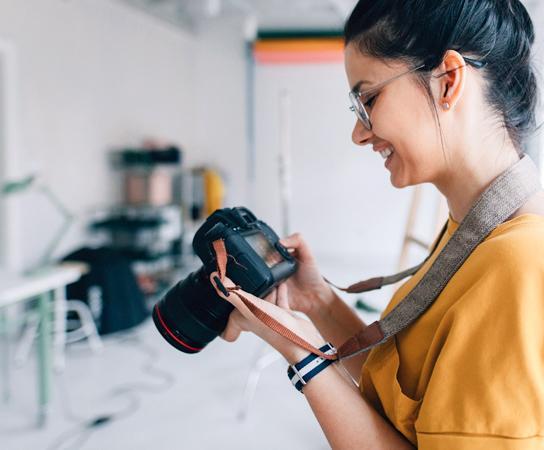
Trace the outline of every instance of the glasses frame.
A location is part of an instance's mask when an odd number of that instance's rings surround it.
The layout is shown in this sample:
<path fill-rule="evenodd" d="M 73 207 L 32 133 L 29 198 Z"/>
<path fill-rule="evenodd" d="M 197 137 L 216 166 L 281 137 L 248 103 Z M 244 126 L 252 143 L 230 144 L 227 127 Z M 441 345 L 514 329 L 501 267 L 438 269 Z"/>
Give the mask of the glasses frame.
<path fill-rule="evenodd" d="M 364 91 L 359 91 L 353 90 L 349 92 L 349 98 L 351 103 L 350 110 L 354 112 L 359 121 L 370 131 L 372 130 L 372 125 L 370 115 L 365 106 L 365 101 L 361 98 L 365 97 L 368 98 L 372 97 L 372 94 L 376 93 L 392 82 L 402 77 L 420 70 L 426 67 L 426 63 L 418 66 L 384 81 L 369 89 Z M 465 56 L 464 59 L 467 64 L 450 70 L 438 75 L 433 75 L 434 78 L 439 78 L 460 68 L 469 65 L 478 69 L 485 67 L 486 63 L 487 62 L 474 59 Z"/>

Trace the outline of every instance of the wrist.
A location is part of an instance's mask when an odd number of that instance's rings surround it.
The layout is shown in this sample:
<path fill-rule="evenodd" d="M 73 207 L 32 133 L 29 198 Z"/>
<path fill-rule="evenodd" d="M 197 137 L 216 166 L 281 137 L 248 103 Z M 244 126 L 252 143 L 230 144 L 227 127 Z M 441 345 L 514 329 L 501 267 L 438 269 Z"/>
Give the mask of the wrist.
<path fill-rule="evenodd" d="M 292 346 L 294 347 L 286 351 L 280 352 L 288 363 L 290 365 L 295 364 L 307 356 L 309 353 L 308 351 L 304 349 L 297 346 Z"/>
<path fill-rule="evenodd" d="M 286 344 L 283 348 L 276 348 L 277 351 L 279 351 L 289 364 L 294 364 L 300 361 L 309 355 L 311 353 L 306 349 L 301 347 L 289 341 L 287 346 Z M 325 341 L 321 338 L 319 340 L 315 340 L 307 341 L 317 349 L 318 349 L 324 345 Z"/>
<path fill-rule="evenodd" d="M 331 312 L 334 310 L 334 306 L 340 298 L 338 296 L 334 291 L 330 285 L 325 284 L 323 288 L 317 293 L 314 296 L 311 303 L 312 307 L 306 314 L 313 322 L 319 321 L 327 317 L 330 317 Z"/>
<path fill-rule="evenodd" d="M 302 359 L 295 363 L 289 365 L 287 369 L 287 374 L 290 380 L 297 390 L 302 392 L 305 385 L 316 376 L 332 364 L 333 364 L 334 360 L 321 357 L 315 354 L 309 353 Z M 336 354 L 336 350 L 332 344 L 328 343 L 319 348 L 319 350 L 324 353 L 331 356 Z"/>

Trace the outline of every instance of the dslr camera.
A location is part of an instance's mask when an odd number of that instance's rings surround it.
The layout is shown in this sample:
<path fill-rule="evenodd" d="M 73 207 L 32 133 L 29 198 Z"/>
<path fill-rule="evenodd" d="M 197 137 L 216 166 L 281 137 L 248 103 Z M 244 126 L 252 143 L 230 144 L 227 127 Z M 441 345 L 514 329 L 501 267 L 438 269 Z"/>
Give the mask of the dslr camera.
<path fill-rule="evenodd" d="M 217 270 L 216 258 L 212 243 L 223 238 L 228 255 L 227 270 L 228 277 L 245 291 L 259 297 L 265 296 L 297 270 L 297 263 L 293 256 L 280 244 L 278 235 L 265 223 L 257 219 L 251 211 L 242 207 L 222 209 L 215 211 L 196 232 L 192 245 L 197 256 L 201 259 L 203 266 L 172 287 L 155 306 L 152 314 L 155 325 L 165 340 L 180 351 L 191 354 L 199 352 L 225 329 L 230 314 L 234 308 L 230 303 L 219 296 L 211 284 L 209 278 L 210 274 Z"/>

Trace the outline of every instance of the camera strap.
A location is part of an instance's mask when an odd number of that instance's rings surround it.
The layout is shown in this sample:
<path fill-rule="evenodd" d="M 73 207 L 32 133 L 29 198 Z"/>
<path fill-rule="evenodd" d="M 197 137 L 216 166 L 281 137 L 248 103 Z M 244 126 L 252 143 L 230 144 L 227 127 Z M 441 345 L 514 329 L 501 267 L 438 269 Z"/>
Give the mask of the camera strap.
<path fill-rule="evenodd" d="M 261 309 L 254 303 L 240 292 L 241 286 L 227 287 L 223 284 L 226 274 L 228 255 L 223 239 L 218 239 L 212 243 L 216 258 L 217 271 L 219 276 L 214 279 L 213 287 L 227 297 L 232 293 L 239 297 L 243 304 L 249 311 L 253 315 L 265 325 L 280 335 L 286 338 L 300 347 L 303 348 L 316 355 L 327 360 L 334 360 L 338 359 L 337 354 L 327 353 L 314 346 L 299 336 L 287 327 Z"/>
<path fill-rule="evenodd" d="M 508 219 L 536 193 L 541 190 L 539 171 L 529 156 L 524 155 L 521 159 L 493 181 L 475 203 L 421 280 L 384 318 L 367 326 L 339 347 L 336 355 L 326 355 L 270 316 L 238 292 L 234 292 L 258 319 L 278 333 L 303 348 L 325 359 L 342 359 L 351 357 L 370 350 L 386 341 L 416 321 L 433 303 L 460 267 L 479 244 L 500 224 Z M 434 251 L 446 230 L 446 226 L 436 242 L 433 250 L 422 264 L 392 276 L 375 278 L 357 283 L 343 290 L 350 293 L 359 293 L 377 289 L 389 284 L 393 284 L 417 272 Z M 218 272 L 223 282 L 228 257 L 223 241 L 215 241 L 213 245 L 217 256 Z M 230 292 L 237 291 L 240 287 L 226 288 L 218 283 L 218 287 Z"/>
<path fill-rule="evenodd" d="M 322 278 L 330 285 L 341 291 L 352 294 L 357 294 L 381 289 L 383 286 L 395 284 L 404 279 L 415 274 L 429 260 L 439 244 L 447 230 L 448 221 L 446 222 L 427 257 L 423 262 L 413 267 L 393 275 L 372 278 L 364 281 L 358 282 L 346 288 L 340 287 L 330 281 L 325 277 Z"/>

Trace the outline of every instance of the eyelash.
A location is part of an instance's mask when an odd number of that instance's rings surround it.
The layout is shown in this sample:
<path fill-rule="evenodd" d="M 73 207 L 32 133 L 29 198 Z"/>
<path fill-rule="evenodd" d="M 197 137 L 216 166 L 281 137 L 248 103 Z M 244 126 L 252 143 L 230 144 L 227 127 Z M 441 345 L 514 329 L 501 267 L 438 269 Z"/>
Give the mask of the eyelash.
<path fill-rule="evenodd" d="M 378 96 L 378 94 L 375 94 L 367 100 L 364 104 L 366 106 L 370 108 L 373 104 Z"/>

